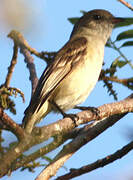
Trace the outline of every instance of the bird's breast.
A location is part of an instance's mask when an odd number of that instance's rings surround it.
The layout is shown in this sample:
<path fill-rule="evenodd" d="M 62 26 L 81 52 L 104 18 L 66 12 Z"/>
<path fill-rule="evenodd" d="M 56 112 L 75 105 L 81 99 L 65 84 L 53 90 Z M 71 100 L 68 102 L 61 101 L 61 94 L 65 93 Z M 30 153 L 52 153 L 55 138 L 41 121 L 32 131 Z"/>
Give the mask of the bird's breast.
<path fill-rule="evenodd" d="M 52 97 L 53 99 L 60 108 L 65 111 L 66 110 L 70 109 L 79 104 L 83 102 L 88 96 L 94 87 L 97 81 L 102 67 L 103 59 L 103 51 L 99 48 L 100 49 L 95 49 L 89 48 L 89 50 L 87 51 L 85 56 L 74 66 L 72 70 L 60 84 L 54 92 L 53 96 Z"/>

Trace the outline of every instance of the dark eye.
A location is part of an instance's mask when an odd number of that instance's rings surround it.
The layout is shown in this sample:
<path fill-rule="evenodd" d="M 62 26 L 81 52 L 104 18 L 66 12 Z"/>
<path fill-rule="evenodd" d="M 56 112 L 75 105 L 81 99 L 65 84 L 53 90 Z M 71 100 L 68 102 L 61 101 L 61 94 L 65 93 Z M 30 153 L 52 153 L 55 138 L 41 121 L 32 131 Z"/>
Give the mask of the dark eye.
<path fill-rule="evenodd" d="M 95 15 L 92 17 L 96 20 L 99 20 L 103 18 L 99 15 Z"/>

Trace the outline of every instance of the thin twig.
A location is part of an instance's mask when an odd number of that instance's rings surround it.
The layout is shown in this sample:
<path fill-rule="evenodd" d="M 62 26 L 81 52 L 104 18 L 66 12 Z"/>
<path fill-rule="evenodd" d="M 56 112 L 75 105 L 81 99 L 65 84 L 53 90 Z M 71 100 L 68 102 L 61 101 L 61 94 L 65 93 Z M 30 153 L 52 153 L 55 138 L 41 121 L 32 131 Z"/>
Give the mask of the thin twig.
<path fill-rule="evenodd" d="M 129 3 L 124 0 L 117 0 L 120 2 L 131 10 L 133 11 L 133 6 Z"/>
<path fill-rule="evenodd" d="M 29 79 L 31 80 L 32 93 L 30 94 L 33 94 L 36 88 L 38 81 L 36 70 L 34 62 L 34 59 L 31 55 L 29 51 L 25 48 L 20 48 L 20 52 L 24 55 L 25 59 L 24 60 L 27 65 L 28 69 L 29 69 L 30 77 Z"/>
<path fill-rule="evenodd" d="M 45 61 L 48 65 L 50 60 L 51 63 L 51 61 L 55 55 L 57 53 L 55 52 L 49 52 L 51 53 L 47 52 L 37 52 L 36 49 L 30 47 L 28 43 L 20 32 L 14 30 L 9 33 L 8 37 L 12 38 L 16 43 L 17 41 L 18 46 L 22 48 L 22 49 L 26 49 L 32 54 L 33 54 L 42 59 L 45 60 Z"/>
<path fill-rule="evenodd" d="M 10 66 L 8 68 L 8 73 L 6 77 L 5 86 L 8 87 L 9 87 L 11 78 L 12 78 L 12 73 L 13 75 L 14 68 L 17 62 L 18 50 L 18 46 L 14 41 L 13 55 Z"/>
<path fill-rule="evenodd" d="M 24 104 L 25 100 L 24 93 L 19 89 L 14 87 L 11 87 L 7 88 L 9 91 L 15 95 L 16 98 L 17 94 L 21 94 L 20 95 L 22 99 Z"/>
<path fill-rule="evenodd" d="M 118 77 L 113 77 L 103 76 L 103 78 L 102 76 L 100 80 L 112 81 L 113 82 L 119 83 L 127 87 L 132 90 L 133 90 L 133 78 L 121 79 L 116 78 Z"/>
<path fill-rule="evenodd" d="M 92 171 L 98 168 L 103 167 L 108 164 L 114 162 L 114 161 L 119 159 L 126 155 L 129 152 L 133 149 L 133 141 L 132 141 L 121 149 L 120 149 L 116 152 L 113 154 L 109 155 L 102 159 L 100 159 L 93 163 L 82 167 L 78 169 L 70 169 L 70 172 L 64 175 L 57 178 L 55 179 L 58 180 L 66 180 L 71 179 L 75 177 L 79 176 Z"/>
<path fill-rule="evenodd" d="M 0 108 L 0 129 L 10 130 L 10 131 L 14 133 L 19 140 L 23 139 L 24 135 L 24 130 L 16 123 L 4 112 L 2 108 Z"/>
<path fill-rule="evenodd" d="M 8 73 L 6 77 L 5 84 L 6 87 L 9 87 L 12 76 L 15 66 L 17 62 L 18 50 L 18 46 L 14 41 L 13 55 L 10 66 L 8 68 Z"/>
<path fill-rule="evenodd" d="M 14 30 L 12 31 L 8 34 L 8 38 L 9 36 L 12 40 L 13 38 L 14 43 L 18 45 L 16 46 L 19 46 L 21 54 L 22 52 L 25 58 L 25 62 L 27 63 L 27 66 L 29 70 L 30 74 L 30 78 L 32 85 L 32 93 L 33 93 L 35 89 L 38 82 L 38 80 L 35 67 L 34 62 L 33 64 L 34 60 L 32 56 L 31 56 L 29 51 L 31 50 L 36 52 L 37 54 L 36 50 L 32 49 L 28 44 L 28 43 L 24 38 L 21 33 L 18 32 Z"/>
<path fill-rule="evenodd" d="M 133 69 L 133 65 L 121 51 L 120 48 L 119 48 L 115 45 L 115 41 L 114 43 L 111 39 L 109 40 L 113 48 L 119 53 L 122 58 L 123 56 L 123 58 L 125 61 L 126 62 L 129 64 L 132 69 Z"/>

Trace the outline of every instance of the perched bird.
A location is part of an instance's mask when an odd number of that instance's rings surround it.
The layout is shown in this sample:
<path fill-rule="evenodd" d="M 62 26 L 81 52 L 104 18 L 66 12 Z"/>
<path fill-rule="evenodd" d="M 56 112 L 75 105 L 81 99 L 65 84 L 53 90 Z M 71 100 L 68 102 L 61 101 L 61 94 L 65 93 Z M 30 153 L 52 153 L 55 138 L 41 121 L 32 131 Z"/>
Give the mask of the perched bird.
<path fill-rule="evenodd" d="M 118 18 L 114 17 L 111 13 L 105 10 L 96 9 L 88 12 L 80 18 L 74 27 L 69 40 L 57 53 L 55 57 L 53 62 L 46 68 L 42 74 L 35 91 L 32 97 L 29 105 L 25 112 L 25 115 L 23 120 L 23 124 L 27 132 L 31 134 L 34 124 L 38 122 L 50 112 L 53 111 L 57 111 L 57 108 L 53 104 L 53 103 L 57 105 L 61 110 L 66 111 L 85 101 L 88 96 L 94 87 L 97 81 L 102 67 L 104 54 L 104 47 L 107 41 L 111 34 L 113 28 L 115 24 L 121 22 L 123 18 Z"/>

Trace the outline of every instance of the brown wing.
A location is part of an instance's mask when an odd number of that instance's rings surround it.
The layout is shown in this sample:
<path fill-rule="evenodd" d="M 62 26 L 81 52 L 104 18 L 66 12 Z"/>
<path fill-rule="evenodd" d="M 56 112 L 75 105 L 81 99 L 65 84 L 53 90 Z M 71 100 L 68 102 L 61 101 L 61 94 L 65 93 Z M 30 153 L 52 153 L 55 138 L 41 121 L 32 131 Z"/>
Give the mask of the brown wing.
<path fill-rule="evenodd" d="M 26 111 L 29 109 L 33 111 L 34 112 L 35 110 L 39 110 L 43 104 L 47 99 L 53 91 L 64 78 L 70 73 L 74 66 L 74 64 L 78 62 L 82 57 L 86 50 L 87 41 L 86 38 L 82 37 L 70 41 L 67 43 L 65 45 L 57 54 L 53 63 L 48 66 L 44 71 L 42 74 L 35 91 L 34 95 L 33 95 L 29 106 L 27 110 Z"/>

